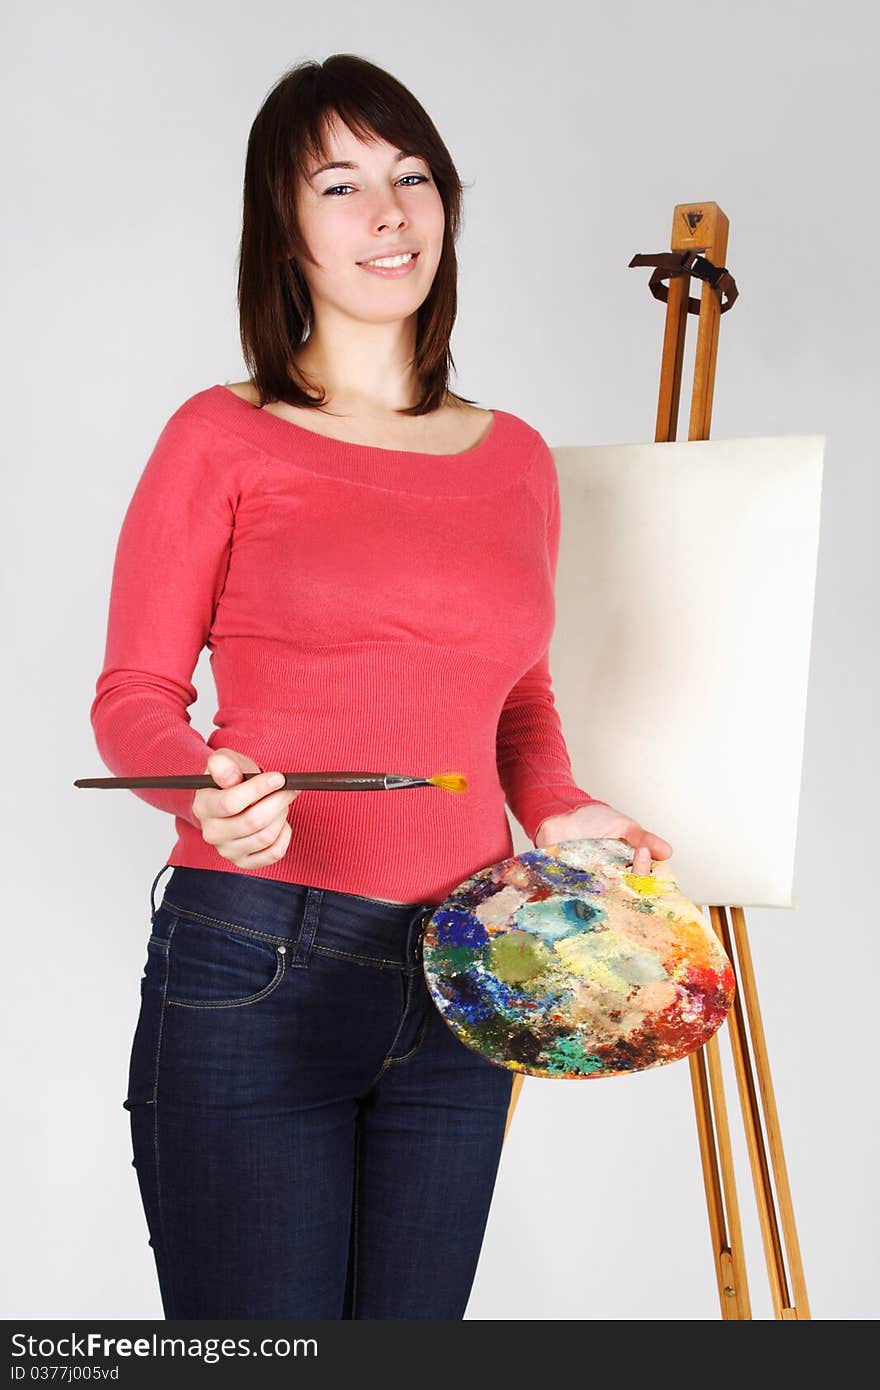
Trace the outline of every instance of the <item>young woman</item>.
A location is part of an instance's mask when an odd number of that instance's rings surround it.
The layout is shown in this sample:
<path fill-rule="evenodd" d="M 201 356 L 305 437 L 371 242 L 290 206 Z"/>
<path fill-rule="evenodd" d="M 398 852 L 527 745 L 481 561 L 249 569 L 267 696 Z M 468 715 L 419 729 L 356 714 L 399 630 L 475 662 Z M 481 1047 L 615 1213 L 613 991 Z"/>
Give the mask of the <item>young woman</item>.
<path fill-rule="evenodd" d="M 513 413 L 483 410 L 449 390 L 461 185 L 447 150 L 423 108 L 394 77 L 350 54 L 292 68 L 273 88 L 253 123 L 247 151 L 238 295 L 247 380 L 198 390 L 167 420 L 133 494 L 118 538 L 105 657 L 90 715 L 100 755 L 117 776 L 209 772 L 216 788 L 135 793 L 175 818 L 177 841 L 151 888 L 151 925 L 126 1095 L 137 1172 L 166 1318 L 463 1318 L 480 1253 L 511 1101 L 513 1075 L 460 1043 L 432 1004 L 421 968 L 421 930 L 431 912 L 470 874 L 513 853 L 505 803 L 537 845 L 578 837 L 618 836 L 639 847 L 636 872 L 671 854 L 670 845 L 575 784 L 553 697 L 548 661 L 559 536 L 559 496 L 553 456 L 540 434 Z M 430 786 L 371 794 L 277 790 L 275 771 L 463 772 L 469 791 L 458 796 Z M 208 741 L 189 724 L 193 668 L 207 644 L 219 701 Z M 165 867 L 173 868 L 158 908 L 154 888 Z"/>

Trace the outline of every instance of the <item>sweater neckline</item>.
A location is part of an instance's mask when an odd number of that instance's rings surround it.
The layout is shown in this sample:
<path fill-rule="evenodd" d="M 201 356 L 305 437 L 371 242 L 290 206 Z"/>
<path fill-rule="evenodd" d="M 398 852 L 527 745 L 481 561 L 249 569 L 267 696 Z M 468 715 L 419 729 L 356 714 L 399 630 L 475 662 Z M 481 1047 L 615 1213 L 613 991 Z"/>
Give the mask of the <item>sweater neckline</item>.
<path fill-rule="evenodd" d="M 495 444 L 499 431 L 499 417 L 505 413 L 494 409 L 489 427 L 476 443 L 455 453 L 435 453 L 388 448 L 346 440 L 324 434 L 266 411 L 241 397 L 224 384 L 218 383 L 209 388 L 226 419 L 236 419 L 257 432 L 268 444 L 282 447 L 294 444 L 301 448 L 310 446 L 325 456 L 328 451 L 339 452 L 348 458 L 379 463 L 391 463 L 416 460 L 434 465 L 456 463 L 476 459 Z"/>

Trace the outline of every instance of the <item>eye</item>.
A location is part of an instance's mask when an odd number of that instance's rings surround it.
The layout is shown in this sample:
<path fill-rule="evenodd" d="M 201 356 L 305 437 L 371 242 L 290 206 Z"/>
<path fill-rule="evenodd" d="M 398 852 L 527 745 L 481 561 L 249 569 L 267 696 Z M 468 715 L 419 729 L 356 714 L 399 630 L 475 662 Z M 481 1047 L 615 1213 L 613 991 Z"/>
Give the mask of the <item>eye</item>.
<path fill-rule="evenodd" d="M 413 178 L 418 183 L 426 183 L 431 181 L 427 176 L 416 174 L 404 176 L 397 182 L 404 183 Z M 334 186 L 325 190 L 324 197 L 337 192 L 341 189 L 354 187 L 352 185 L 344 184 Z"/>

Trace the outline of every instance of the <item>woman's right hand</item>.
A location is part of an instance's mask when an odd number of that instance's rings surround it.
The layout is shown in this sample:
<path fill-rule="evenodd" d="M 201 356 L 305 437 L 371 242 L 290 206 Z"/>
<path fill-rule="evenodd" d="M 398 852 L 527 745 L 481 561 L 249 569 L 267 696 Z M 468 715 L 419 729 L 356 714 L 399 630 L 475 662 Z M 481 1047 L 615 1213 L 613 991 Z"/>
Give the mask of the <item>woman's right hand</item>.
<path fill-rule="evenodd" d="M 291 826 L 287 818 L 288 807 L 302 789 L 283 790 L 281 774 L 273 772 L 262 773 L 259 765 L 246 755 L 232 749 L 220 748 L 211 753 L 205 770 L 217 784 L 216 788 L 199 788 L 194 795 L 191 809 L 201 824 L 203 840 L 214 847 L 219 854 L 238 867 L 245 870 L 276 862 L 286 853 L 291 837 Z M 261 774 L 243 781 L 243 772 L 252 772 Z"/>

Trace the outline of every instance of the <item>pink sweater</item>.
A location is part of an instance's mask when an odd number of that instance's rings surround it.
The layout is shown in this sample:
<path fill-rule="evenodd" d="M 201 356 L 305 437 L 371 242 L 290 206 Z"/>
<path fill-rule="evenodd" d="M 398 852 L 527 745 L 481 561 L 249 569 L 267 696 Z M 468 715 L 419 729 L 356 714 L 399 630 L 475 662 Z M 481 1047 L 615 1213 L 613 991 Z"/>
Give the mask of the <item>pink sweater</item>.
<path fill-rule="evenodd" d="M 113 568 L 105 657 L 90 715 L 99 756 L 116 777 L 204 773 L 210 750 L 223 746 L 247 753 L 264 770 L 300 771 L 358 769 L 421 776 L 455 770 L 467 778 L 468 792 L 457 794 L 429 786 L 383 792 L 303 791 L 290 805 L 291 843 L 281 861 L 248 871 L 256 876 L 395 900 L 439 903 L 469 875 L 514 853 L 505 801 L 533 843 L 541 820 L 595 800 L 573 778 L 548 669 L 560 524 L 558 484 L 554 457 L 541 435 L 517 416 L 498 410 L 483 440 L 461 454 L 435 455 L 342 442 L 260 410 L 219 384 L 186 399 L 166 423 L 136 485 L 121 528 Z M 176 818 L 170 864 L 242 873 L 203 840 L 189 790 L 136 790 L 134 794 Z M 190 723 L 194 667 L 207 644 L 219 706 L 208 742 Z"/>

